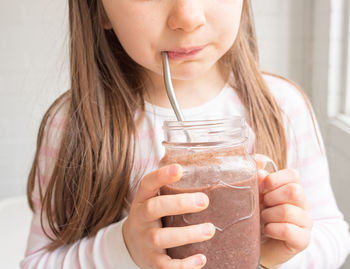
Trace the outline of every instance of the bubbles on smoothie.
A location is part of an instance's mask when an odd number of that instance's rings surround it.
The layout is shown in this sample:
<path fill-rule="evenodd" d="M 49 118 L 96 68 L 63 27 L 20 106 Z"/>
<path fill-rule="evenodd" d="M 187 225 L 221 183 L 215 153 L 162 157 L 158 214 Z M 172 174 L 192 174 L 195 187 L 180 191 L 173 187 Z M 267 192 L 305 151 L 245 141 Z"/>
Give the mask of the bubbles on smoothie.
<path fill-rule="evenodd" d="M 203 162 L 203 165 L 190 166 L 184 167 L 182 179 L 179 181 L 173 184 L 174 187 L 179 188 L 187 189 L 212 187 L 222 182 L 230 184 L 246 180 L 253 177 L 256 174 L 255 167 L 251 165 L 251 161 L 243 158 L 235 157 L 237 156 L 231 157 L 229 161 L 227 161 L 228 158 L 227 155 L 225 161 L 221 162 L 211 163 L 207 163 Z"/>

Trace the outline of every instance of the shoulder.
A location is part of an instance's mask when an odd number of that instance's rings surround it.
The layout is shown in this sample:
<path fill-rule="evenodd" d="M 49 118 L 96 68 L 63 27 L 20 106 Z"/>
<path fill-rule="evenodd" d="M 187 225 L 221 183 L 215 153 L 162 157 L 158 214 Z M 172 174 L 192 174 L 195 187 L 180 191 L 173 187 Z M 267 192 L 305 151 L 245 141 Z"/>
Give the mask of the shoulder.
<path fill-rule="evenodd" d="M 309 112 L 312 110 L 311 105 L 306 95 L 302 89 L 295 83 L 281 76 L 273 74 L 265 73 L 263 77 L 270 91 L 274 97 L 282 112 L 290 116 L 294 114 L 298 111 L 303 113 L 307 111 Z"/>
<path fill-rule="evenodd" d="M 39 206 L 41 202 L 38 202 L 41 196 L 39 187 L 45 190 L 50 179 L 55 165 L 63 136 L 69 113 L 70 101 L 70 91 L 67 91 L 57 98 L 50 106 L 44 115 L 41 121 L 37 137 L 37 145 L 36 152 L 32 168 L 35 173 L 29 176 L 30 185 L 35 189 L 32 189 L 33 193 L 32 196 L 35 208 Z M 34 183 L 38 179 L 39 184 Z"/>
<path fill-rule="evenodd" d="M 295 104 L 295 105 L 299 105 L 307 101 L 307 97 L 303 91 L 296 83 L 281 76 L 273 74 L 266 73 L 262 75 L 265 81 L 265 82 L 278 103 L 284 107 Z"/>
<path fill-rule="evenodd" d="M 59 143 L 61 139 L 66 126 L 67 122 L 69 118 L 69 109 L 70 105 L 71 95 L 70 91 L 66 91 L 53 102 L 48 109 L 44 115 L 41 122 L 38 137 L 39 141 L 43 140 L 43 143 L 52 147 L 58 147 Z"/>
<path fill-rule="evenodd" d="M 264 78 L 281 111 L 286 130 L 291 131 L 297 136 L 301 136 L 305 134 L 305 133 L 309 133 L 313 136 L 315 132 L 318 127 L 318 125 L 313 109 L 312 105 L 306 95 L 300 87 L 295 83 L 277 75 L 265 74 Z"/>
<path fill-rule="evenodd" d="M 64 93 L 55 100 L 48 109 L 44 117 L 46 116 L 48 120 L 47 123 L 55 126 L 59 125 L 63 125 L 58 123 L 61 121 L 66 121 L 69 113 L 70 102 L 71 98 L 71 91 L 67 91 Z"/>
<path fill-rule="evenodd" d="M 275 75 L 265 74 L 264 78 L 272 94 L 275 98 L 281 110 L 283 119 L 288 132 L 292 132 L 299 140 L 304 140 L 308 138 L 316 139 L 320 145 L 320 133 L 317 120 L 315 116 L 311 102 L 308 99 L 306 95 L 298 85 L 282 77 Z"/>

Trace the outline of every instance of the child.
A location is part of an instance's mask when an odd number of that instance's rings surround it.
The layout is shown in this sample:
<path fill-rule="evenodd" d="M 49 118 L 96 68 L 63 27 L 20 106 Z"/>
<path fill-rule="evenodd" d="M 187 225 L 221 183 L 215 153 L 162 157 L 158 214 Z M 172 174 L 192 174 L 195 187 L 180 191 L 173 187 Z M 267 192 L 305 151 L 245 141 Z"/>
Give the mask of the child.
<path fill-rule="evenodd" d="M 160 187 L 181 179 L 182 167 L 176 164 L 157 169 L 158 163 L 164 152 L 162 146 L 162 124 L 164 120 L 175 119 L 167 98 L 162 75 L 161 51 L 168 52 L 175 91 L 186 120 L 228 117 L 239 114 L 245 117 L 251 129 L 255 152 L 269 156 L 277 164 L 279 171 L 267 175 L 259 171 L 260 188 L 262 199 L 261 218 L 265 240 L 261 246 L 261 266 L 267 268 L 339 268 L 346 257 L 350 249 L 348 226 L 337 207 L 329 182 L 327 162 L 320 134 L 308 102 L 295 85 L 279 76 L 262 74 L 257 63 L 257 50 L 249 0 L 178 0 L 166 1 L 144 0 L 69 0 L 71 88 L 52 105 L 44 117 L 39 131 L 37 150 L 28 183 L 28 200 L 34 213 L 26 256 L 21 263 L 22 268 L 202 268 L 207 260 L 201 253 L 181 260 L 172 259 L 164 252 L 167 248 L 211 239 L 216 231 L 211 223 L 178 228 L 162 228 L 160 220 L 162 216 L 202 211 L 210 202 L 204 193 L 182 194 L 174 196 L 156 196 Z M 264 162 L 258 159 L 258 165 Z"/>

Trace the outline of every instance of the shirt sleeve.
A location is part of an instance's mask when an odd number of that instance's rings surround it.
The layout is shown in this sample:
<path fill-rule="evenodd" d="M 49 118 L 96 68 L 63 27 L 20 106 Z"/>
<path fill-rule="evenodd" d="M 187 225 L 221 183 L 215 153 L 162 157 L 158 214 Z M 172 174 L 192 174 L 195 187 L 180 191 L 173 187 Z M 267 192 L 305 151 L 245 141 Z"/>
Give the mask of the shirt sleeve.
<path fill-rule="evenodd" d="M 38 183 L 36 182 L 32 197 L 34 204 L 34 209 L 29 236 L 27 243 L 27 247 L 24 259 L 20 263 L 21 268 L 98 268 L 135 269 L 139 268 L 133 261 L 126 247 L 123 237 L 122 228 L 125 218 L 120 221 L 103 228 L 93 237 L 87 237 L 83 238 L 71 245 L 65 245 L 58 248 L 53 251 L 48 251 L 46 247 L 52 240 L 45 234 L 42 228 L 40 218 L 41 206 Z M 60 139 L 64 128 L 65 112 L 64 105 L 59 111 L 49 118 L 45 128 L 43 143 L 40 149 L 39 158 L 39 170 L 36 177 L 36 181 L 40 179 L 43 192 L 45 191 L 47 185 L 54 166 Z M 47 219 L 44 213 L 42 221 L 43 226 L 50 237 L 55 238 L 49 228 Z"/>
<path fill-rule="evenodd" d="M 339 268 L 344 262 L 350 250 L 350 238 L 348 226 L 337 206 L 335 198 L 331 187 L 328 164 L 325 149 L 317 121 L 311 107 L 307 105 L 307 102 L 299 91 L 291 84 L 285 85 L 279 89 L 284 91 L 284 101 L 282 101 L 282 106 L 287 137 L 287 167 L 295 169 L 299 171 L 301 184 L 304 188 L 311 216 L 314 222 L 311 234 L 311 240 L 309 246 L 303 251 L 282 266 L 281 269 L 299 269 L 320 268 L 324 269 Z"/>

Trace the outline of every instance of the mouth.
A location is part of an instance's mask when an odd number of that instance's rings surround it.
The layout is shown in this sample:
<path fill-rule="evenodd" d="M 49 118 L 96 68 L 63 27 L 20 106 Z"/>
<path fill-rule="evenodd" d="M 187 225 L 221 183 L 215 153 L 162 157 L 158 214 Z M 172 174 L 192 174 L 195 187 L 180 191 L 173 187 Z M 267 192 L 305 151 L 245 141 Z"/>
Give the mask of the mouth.
<path fill-rule="evenodd" d="M 175 60 L 177 59 L 181 59 L 190 58 L 202 51 L 206 46 L 195 46 L 197 47 L 180 48 L 174 49 L 167 51 L 169 59 Z"/>

